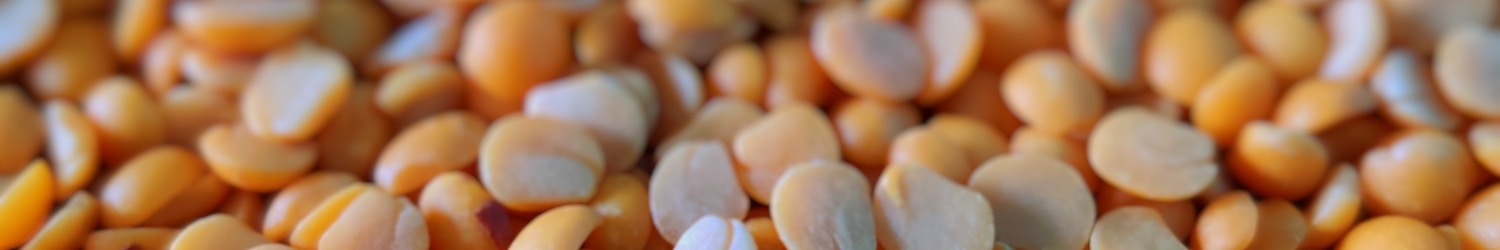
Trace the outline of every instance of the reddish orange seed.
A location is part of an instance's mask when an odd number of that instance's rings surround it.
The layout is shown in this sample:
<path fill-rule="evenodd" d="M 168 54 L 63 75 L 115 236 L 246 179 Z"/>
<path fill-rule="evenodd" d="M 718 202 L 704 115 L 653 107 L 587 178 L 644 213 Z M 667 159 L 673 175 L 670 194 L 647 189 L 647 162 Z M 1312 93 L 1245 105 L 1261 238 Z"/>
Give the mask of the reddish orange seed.
<path fill-rule="evenodd" d="M 101 158 L 106 166 L 118 166 L 142 151 L 166 141 L 166 126 L 161 108 L 138 83 L 124 76 L 117 76 L 103 80 L 82 99 L 81 106 L 99 136 Z"/>
<path fill-rule="evenodd" d="M 1329 156 L 1323 145 L 1312 135 L 1303 132 L 1276 127 L 1266 122 L 1258 121 L 1246 125 L 1227 159 L 1228 168 L 1237 183 L 1260 197 L 1293 200 L 1300 200 L 1316 191 L 1329 167 Z"/>
<path fill-rule="evenodd" d="M 1243 191 L 1234 191 L 1215 198 L 1204 207 L 1194 229 L 1191 243 L 1194 248 L 1209 250 L 1232 249 L 1245 249 L 1250 246 L 1256 235 L 1260 215 L 1255 203 L 1249 194 Z"/>
<path fill-rule="evenodd" d="M 1276 125 L 1287 128 L 1312 133 L 1322 132 L 1340 123 L 1372 112 L 1377 108 L 1376 99 L 1373 93 L 1364 85 L 1349 84 L 1317 79 L 1310 79 L 1295 83 L 1285 94 L 1278 105 L 1272 120 Z"/>
<path fill-rule="evenodd" d="M 841 152 L 846 160 L 859 168 L 869 176 L 878 176 L 887 163 L 887 158 L 891 151 L 891 144 L 901 132 L 920 123 L 920 112 L 910 105 L 889 103 L 863 98 L 857 98 L 843 103 L 832 109 L 832 120 L 839 135 Z"/>
<path fill-rule="evenodd" d="M 375 183 L 396 195 L 402 195 L 414 192 L 442 172 L 460 170 L 474 165 L 478 157 L 480 144 L 488 127 L 482 118 L 464 111 L 454 111 L 434 115 L 415 123 L 395 136 L 380 154 L 380 158 L 375 163 L 373 178 Z"/>
<path fill-rule="evenodd" d="M 198 139 L 199 149 L 211 170 L 230 184 L 238 188 L 258 192 L 268 192 L 278 190 L 297 180 L 301 176 L 311 170 L 319 153 L 312 142 L 305 142 L 294 144 L 282 144 L 257 137 L 242 126 L 234 125 L 216 125 L 209 128 Z"/>
<path fill-rule="evenodd" d="M 1222 67 L 1230 62 L 1241 53 L 1238 43 L 1229 25 L 1223 20 L 1206 10 L 1198 8 L 1179 8 L 1167 13 L 1158 20 L 1148 35 L 1143 53 L 1145 77 L 1152 89 L 1163 96 L 1180 104 L 1191 104 L 1204 84 Z"/>
<path fill-rule="evenodd" d="M 1459 207 L 1474 185 L 1467 176 L 1481 172 L 1472 162 L 1470 154 L 1458 138 L 1440 131 L 1424 130 L 1410 130 L 1388 137 L 1384 143 L 1366 152 L 1360 163 L 1360 173 L 1361 193 L 1368 210 L 1377 215 L 1394 215 L 1405 216 L 1425 222 L 1438 222 L 1447 220 Z"/>
<path fill-rule="evenodd" d="M 1331 246 L 1349 230 L 1355 223 L 1361 211 L 1360 182 L 1358 174 L 1352 165 L 1344 163 L 1337 166 L 1328 176 L 1320 190 L 1311 199 L 1303 209 L 1303 213 L 1309 224 L 1309 232 L 1299 248 L 1308 249 L 1319 249 Z"/>
<path fill-rule="evenodd" d="M 1444 235 L 1421 221 L 1407 217 L 1395 216 L 1382 216 L 1365 220 L 1351 230 L 1345 237 L 1338 246 L 1339 249 L 1444 249 L 1448 247 Z"/>
<path fill-rule="evenodd" d="M 505 98 L 516 98 L 527 94 L 529 89 L 546 81 L 562 76 L 573 58 L 569 43 L 570 35 L 568 23 L 562 14 L 540 2 L 530 1 L 503 1 L 491 3 L 476 10 L 463 31 L 457 61 L 464 74 L 487 94 Z"/>
<path fill-rule="evenodd" d="M 768 72 L 765 106 L 773 109 L 793 103 L 801 102 L 821 106 L 829 102 L 836 89 L 821 65 L 818 64 L 811 49 L 811 45 L 807 36 L 799 34 L 781 34 L 770 38 L 762 43 L 765 47 Z M 754 2 L 774 2 L 779 0 Z"/>
<path fill-rule="evenodd" d="M 1229 146 L 1234 144 L 1245 125 L 1255 120 L 1270 119 L 1281 90 L 1271 69 L 1260 60 L 1249 56 L 1243 56 L 1229 64 L 1215 74 L 1197 95 L 1195 101 L 1191 104 L 1189 117 L 1193 125 L 1212 137 L 1217 146 Z"/>

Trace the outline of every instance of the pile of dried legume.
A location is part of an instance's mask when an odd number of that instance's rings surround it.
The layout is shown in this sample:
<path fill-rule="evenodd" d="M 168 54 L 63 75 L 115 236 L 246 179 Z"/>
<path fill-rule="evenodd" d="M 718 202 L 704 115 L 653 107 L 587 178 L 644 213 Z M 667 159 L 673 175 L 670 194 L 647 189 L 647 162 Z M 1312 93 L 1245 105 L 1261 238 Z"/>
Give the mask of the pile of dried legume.
<path fill-rule="evenodd" d="M 1072 249 L 1500 249 L 1500 106 L 1500 3 L 1495 0 L 97 0 L 0 0 L 0 249 Z"/>

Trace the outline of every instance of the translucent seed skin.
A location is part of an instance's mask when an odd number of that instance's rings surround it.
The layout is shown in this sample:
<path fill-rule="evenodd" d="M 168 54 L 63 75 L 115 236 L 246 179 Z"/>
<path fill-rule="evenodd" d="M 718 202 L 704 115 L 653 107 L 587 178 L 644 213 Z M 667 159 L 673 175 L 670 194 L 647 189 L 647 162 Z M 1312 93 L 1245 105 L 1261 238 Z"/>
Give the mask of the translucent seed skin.
<path fill-rule="evenodd" d="M 1380 102 L 1380 113 L 1393 122 L 1405 127 L 1419 127 L 1443 130 L 1454 130 L 1464 119 L 1440 94 L 1435 84 L 1428 64 L 1422 63 L 1409 49 L 1397 48 L 1387 52 L 1371 76 L 1369 83 L 1372 91 Z"/>
<path fill-rule="evenodd" d="M 969 187 L 981 194 L 988 203 L 994 218 L 994 236 L 996 242 L 1005 242 L 1015 247 L 1034 249 L 1080 249 L 1087 245 L 1089 232 L 1097 216 L 1095 201 L 1083 179 L 1072 167 L 1060 160 L 1037 154 L 1016 153 L 994 157 L 983 163 L 967 181 Z M 1047 231 L 1034 231 L 1033 228 L 1052 228 Z"/>
<path fill-rule="evenodd" d="M 739 184 L 734 168 L 734 163 L 729 151 L 719 142 L 690 142 L 675 146 L 659 162 L 649 184 L 649 192 L 651 219 L 658 233 L 670 243 L 674 243 L 699 217 L 710 216 L 718 216 L 728 218 L 744 218 L 751 203 Z"/>
<path fill-rule="evenodd" d="M 1352 83 L 1362 82 L 1376 66 L 1390 42 L 1390 17 L 1385 14 L 1385 7 L 1380 0 L 1341 0 L 1331 2 L 1323 8 L 1323 27 L 1328 33 L 1328 50 L 1318 73 L 1319 77 Z"/>
<path fill-rule="evenodd" d="M 803 104 L 798 104 L 773 111 L 763 118 L 742 129 L 735 135 L 731 144 L 731 150 L 736 159 L 736 172 L 742 186 L 751 199 L 763 203 L 770 203 L 773 197 L 772 192 L 785 171 L 795 164 L 813 161 L 835 161 L 840 159 L 840 151 L 837 137 L 832 126 L 824 114 L 814 107 Z"/>
<path fill-rule="evenodd" d="M 1500 77 L 1500 73 L 1489 70 L 1500 64 L 1500 32 L 1493 28 L 1469 27 L 1454 30 L 1444 35 L 1436 50 L 1432 64 L 1437 81 L 1439 90 L 1457 110 L 1472 117 L 1484 119 L 1500 119 L 1500 101 L 1490 97 L 1500 94 L 1500 84 L 1496 84 L 1491 80 Z M 1478 3 L 1483 1 L 1467 1 Z"/>
<path fill-rule="evenodd" d="M 870 196 L 871 187 L 867 180 L 853 167 L 843 163 L 819 161 L 794 165 L 778 180 L 772 195 L 771 216 L 782 241 L 791 249 L 874 249 L 876 245 L 875 223 Z"/>
<path fill-rule="evenodd" d="M 1100 80 L 1101 86 L 1113 93 L 1139 88 L 1141 79 L 1139 73 L 1141 52 L 1140 48 L 1151 25 L 1152 11 L 1146 0 L 1082 0 L 1071 3 L 1067 17 L 1067 31 L 1069 48 L 1073 51 L 1081 67 L 1089 71 Z"/>
<path fill-rule="evenodd" d="M 1160 215 L 1148 208 L 1136 206 L 1129 206 L 1114 210 L 1100 217 L 1090 235 L 1090 249 L 1104 250 L 1115 249 L 1189 249 L 1180 242 L 1174 239 L 1169 229 L 1162 223 Z"/>
<path fill-rule="evenodd" d="M 335 51 L 305 41 L 269 53 L 244 90 L 240 105 L 243 122 L 250 131 L 257 136 L 273 142 L 288 144 L 299 143 L 309 140 L 326 126 L 340 106 L 349 96 L 353 85 L 350 65 Z"/>
<path fill-rule="evenodd" d="M 48 213 L 52 210 L 53 182 L 52 172 L 46 161 L 35 161 L 17 173 L 0 175 L 0 214 L 7 218 L 14 218 L 14 222 L 0 225 L 0 248 L 15 248 L 24 244 L 45 227 Z"/>
<path fill-rule="evenodd" d="M 824 10 L 814 21 L 810 36 L 813 52 L 818 62 L 840 88 L 855 95 L 887 101 L 902 102 L 915 98 L 923 89 L 926 75 L 927 56 L 920 46 L 920 42 L 906 27 L 862 15 L 851 6 L 843 5 Z"/>
<path fill-rule="evenodd" d="M 1186 199 L 1207 188 L 1219 171 L 1218 164 L 1212 161 L 1215 154 L 1212 139 L 1196 129 L 1139 108 L 1126 108 L 1113 111 L 1102 118 L 1089 137 L 1088 157 L 1100 179 L 1134 195 L 1161 201 L 1173 201 Z"/>
<path fill-rule="evenodd" d="M 6 2 L 1 10 L 5 10 L 0 16 L 5 18 L 1 23 L 7 24 L 4 39 L 0 41 L 0 75 L 7 75 L 18 69 L 27 61 L 33 58 L 44 48 L 60 23 L 62 9 L 58 1 L 38 0 L 30 0 L 28 1 L 16 1 Z"/>
<path fill-rule="evenodd" d="M 598 185 L 605 173 L 604 154 L 601 146 L 581 128 L 559 121 L 546 118 L 512 115 L 494 122 L 487 131 L 480 147 L 479 170 L 478 176 L 492 197 L 509 210 L 523 212 L 541 212 L 564 205 L 585 203 L 596 194 Z"/>

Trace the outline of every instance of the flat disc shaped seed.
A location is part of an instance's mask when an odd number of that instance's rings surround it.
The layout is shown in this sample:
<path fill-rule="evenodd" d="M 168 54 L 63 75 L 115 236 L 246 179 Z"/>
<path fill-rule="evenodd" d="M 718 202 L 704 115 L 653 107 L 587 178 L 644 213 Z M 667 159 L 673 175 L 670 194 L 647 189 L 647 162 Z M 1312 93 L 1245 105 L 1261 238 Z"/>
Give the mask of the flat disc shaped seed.
<path fill-rule="evenodd" d="M 914 127 L 905 130 L 896 136 L 890 147 L 890 151 L 888 160 L 889 164 L 913 164 L 925 167 L 955 182 L 962 182 L 968 180 L 970 175 L 978 164 L 968 162 L 966 156 L 958 145 L 951 142 L 944 136 L 927 127 Z"/>
<path fill-rule="evenodd" d="M 728 145 L 732 143 L 737 133 L 765 116 L 765 111 L 751 103 L 742 100 L 731 98 L 715 98 L 706 104 L 679 130 L 656 145 L 656 159 L 661 159 L 677 144 L 687 143 L 691 141 L 709 140 L 722 142 Z"/>
<path fill-rule="evenodd" d="M 383 7 L 374 1 L 329 1 L 322 4 L 312 28 L 312 37 L 320 43 L 340 52 L 353 62 L 363 62 L 378 49 L 391 33 L 397 21 L 386 15 Z M 428 39 L 437 40 L 434 36 Z"/>
<path fill-rule="evenodd" d="M 180 193 L 172 196 L 162 208 L 156 211 L 139 225 L 143 227 L 182 227 L 200 218 L 213 212 L 231 192 L 231 187 L 218 177 L 210 174 L 206 174 L 193 179 L 190 185 Z"/>
<path fill-rule="evenodd" d="M 1195 227 L 1191 243 L 1194 248 L 1209 250 L 1245 249 L 1251 245 L 1256 235 L 1260 214 L 1255 202 L 1249 194 L 1243 191 L 1235 191 L 1215 198 L 1204 207 Z"/>
<path fill-rule="evenodd" d="M 829 7 L 815 16 L 811 29 L 810 41 L 815 58 L 839 87 L 852 95 L 887 101 L 901 102 L 913 99 L 923 90 L 927 75 L 929 59 L 916 35 L 899 24 L 875 19 L 860 13 L 849 4 Z"/>
<path fill-rule="evenodd" d="M 681 238 L 676 240 L 676 246 L 672 249 L 713 249 L 740 250 L 759 249 L 750 231 L 745 224 L 736 219 L 726 218 L 714 215 L 706 215 L 697 220 L 686 231 Z"/>
<path fill-rule="evenodd" d="M 1316 74 L 1328 50 L 1328 38 L 1317 18 L 1310 8 L 1283 1 L 1261 1 L 1247 4 L 1235 20 L 1235 31 L 1245 42 L 1246 47 L 1260 57 L 1284 79 L 1301 79 Z"/>
<path fill-rule="evenodd" d="M 221 54 L 194 47 L 188 47 L 182 52 L 180 64 L 180 68 L 183 79 L 193 86 L 213 91 L 227 96 L 238 97 L 259 68 L 262 61 L 260 57 L 238 56 Z"/>
<path fill-rule="evenodd" d="M 0 215 L 14 221 L 0 224 L 0 247 L 7 248 L 15 248 L 26 243 L 43 228 L 53 205 L 53 177 L 49 165 L 44 161 L 36 161 L 19 172 L 12 174 L 0 175 Z"/>
<path fill-rule="evenodd" d="M 585 203 L 596 194 L 596 188 L 605 172 L 603 151 L 599 144 L 583 129 L 567 123 L 546 118 L 513 115 L 502 118 L 491 125 L 484 137 L 480 149 L 479 176 L 487 191 L 508 210 L 522 212 L 539 212 L 563 205 Z"/>
<path fill-rule="evenodd" d="M 925 106 L 932 106 L 945 99 L 959 89 L 975 68 L 978 61 L 982 54 L 983 36 L 981 25 L 970 2 L 947 0 L 935 0 L 933 1 L 920 1 L 912 18 L 913 31 L 920 41 L 928 57 L 928 74 L 923 91 L 918 94 L 915 100 Z"/>
<path fill-rule="evenodd" d="M 1475 194 L 1461 209 L 1453 219 L 1452 222 L 1461 236 L 1462 242 L 1465 247 L 1473 249 L 1494 248 L 1500 245 L 1500 238 L 1493 233 L 1500 229 L 1500 224 L 1496 224 L 1500 219 L 1496 211 L 1500 211 L 1500 190 L 1499 186 L 1492 185 Z"/>
<path fill-rule="evenodd" d="M 0 16 L 4 20 L 0 20 L 5 26 L 1 28 L 4 32 L 0 37 L 0 75 L 9 75 L 43 50 L 49 42 L 60 22 L 62 11 L 59 1 L 45 0 L 24 0 L 20 1 L 8 1 L 0 4 Z"/>
<path fill-rule="evenodd" d="M 1500 77 L 1500 72 L 1495 72 L 1495 68 L 1500 67 L 1500 31 L 1492 28 L 1471 27 L 1455 30 L 1444 35 L 1437 49 L 1433 64 L 1439 90 L 1456 109 L 1470 116 L 1483 119 L 1500 119 L 1500 99 L 1492 98 L 1500 95 L 1500 83 L 1494 80 Z"/>
<path fill-rule="evenodd" d="M 319 2 L 311 0 L 252 1 L 201 0 L 199 1 L 181 1 L 174 4 L 171 11 L 172 22 L 184 37 L 196 44 L 210 50 L 229 53 L 256 53 L 269 51 L 282 46 L 294 44 L 308 30 L 312 27 L 318 13 Z"/>
<path fill-rule="evenodd" d="M 498 249 L 504 243 L 492 241 L 482 216 L 476 215 L 488 204 L 494 204 L 493 199 L 475 178 L 462 172 L 450 171 L 438 175 L 422 189 L 422 194 L 418 206 L 423 213 L 430 239 L 430 246 L 434 249 Z"/>
<path fill-rule="evenodd" d="M 887 159 L 890 154 L 892 141 L 902 132 L 921 123 L 920 111 L 915 107 L 902 103 L 888 103 L 866 98 L 856 98 L 841 104 L 832 110 L 832 121 L 839 135 L 841 155 L 850 163 L 858 167 L 869 176 L 877 176 L 887 164 Z"/>
<path fill-rule="evenodd" d="M 979 120 L 967 116 L 948 114 L 938 114 L 928 119 L 925 126 L 942 136 L 946 140 L 955 145 L 963 152 L 968 163 L 972 165 L 977 165 L 1007 150 L 1007 138 L 998 131 Z"/>
<path fill-rule="evenodd" d="M 57 177 L 57 192 L 55 192 L 55 201 L 62 201 L 92 183 L 99 171 L 99 139 L 93 127 L 89 127 L 89 118 L 84 117 L 83 111 L 78 111 L 78 107 L 62 100 L 53 100 L 42 106 L 42 122 L 46 127 L 46 160 L 52 164 L 52 171 Z M 5 132 L 13 132 L 9 128 Z"/>
<path fill-rule="evenodd" d="M 1497 10 L 1497 5 L 1494 1 L 1474 0 L 1464 0 L 1435 2 L 1416 0 L 1384 0 L 1385 14 L 1389 19 L 1391 38 L 1393 45 L 1411 48 L 1419 54 L 1426 55 L 1432 55 L 1436 47 L 1442 47 L 1444 37 L 1467 27 L 1478 27 L 1485 26 L 1500 14 Z"/>
<path fill-rule="evenodd" d="M 566 205 L 549 210 L 534 219 L 516 235 L 515 242 L 511 245 L 511 249 L 576 249 L 581 247 L 590 233 L 603 222 L 603 218 L 592 209 L 583 205 Z"/>
<path fill-rule="evenodd" d="M 488 126 L 484 120 L 476 115 L 463 111 L 452 111 L 431 116 L 410 126 L 393 138 L 380 155 L 374 169 L 374 182 L 396 195 L 404 195 L 415 191 L 442 172 L 462 169 L 473 165 L 477 160 L 481 143 Z"/>
<path fill-rule="evenodd" d="M 543 117 L 573 124 L 586 130 L 599 144 L 604 151 L 607 170 L 612 173 L 623 172 L 636 164 L 644 150 L 649 130 L 644 110 L 637 98 L 615 79 L 606 76 L 583 73 L 558 80 L 536 88 L 527 95 L 525 101 L 525 113 L 530 116 Z"/>
<path fill-rule="evenodd" d="M 840 159 L 839 140 L 827 117 L 816 108 L 805 104 L 794 104 L 773 111 L 766 116 L 743 128 L 735 135 L 731 146 L 731 150 L 736 159 L 735 170 L 740 183 L 750 197 L 757 202 L 768 203 L 772 200 L 772 193 L 783 173 L 793 165 L 816 160 L 835 161 Z"/>
<path fill-rule="evenodd" d="M 5 117 L 0 122 L 0 148 L 5 149 L 0 151 L 0 173 L 8 174 L 20 171 L 41 152 L 42 147 L 48 139 L 44 136 L 53 126 L 49 124 L 44 127 L 44 122 L 50 123 L 50 119 L 44 120 L 35 107 L 22 91 L 22 89 L 14 86 L 0 87 L 0 117 Z"/>
<path fill-rule="evenodd" d="M 1217 145 L 1226 147 L 1235 144 L 1244 126 L 1254 120 L 1263 120 L 1271 117 L 1281 90 L 1273 71 L 1260 60 L 1250 56 L 1242 56 L 1219 70 L 1199 92 L 1190 107 L 1190 119 L 1193 125 L 1211 137 Z"/>
<path fill-rule="evenodd" d="M 1062 136 L 1040 132 L 1030 128 L 1024 127 L 1017 130 L 1011 139 L 1008 147 L 1011 153 L 1020 153 L 1033 154 L 1051 157 L 1065 162 L 1077 171 L 1091 191 L 1096 191 L 1100 189 L 1100 181 L 1088 159 L 1087 150 L 1084 143 L 1068 139 Z M 985 157 L 971 162 L 971 164 L 981 164 L 990 159 L 990 157 Z M 930 121 L 928 126 L 937 127 Z"/>
<path fill-rule="evenodd" d="M 403 249 L 428 249 L 430 243 L 426 224 L 419 209 L 404 197 L 396 197 L 379 189 L 371 188 L 356 197 L 318 240 L 318 249 L 374 249 L 378 248 Z"/>
<path fill-rule="evenodd" d="M 1146 0 L 1080 0 L 1073 4 L 1067 17 L 1067 25 L 1068 45 L 1081 67 L 1092 73 L 1106 90 L 1113 92 L 1120 92 L 1140 86 L 1140 67 L 1141 49 L 1152 20 L 1152 11 Z M 1020 2 L 1018 1 L 1005 1 L 989 0 L 993 2 Z"/>
<path fill-rule="evenodd" d="M 206 164 L 200 157 L 185 149 L 173 146 L 160 146 L 144 152 L 139 156 L 122 165 L 99 186 L 99 199 L 102 205 L 102 224 L 104 228 L 120 228 L 131 227 L 141 224 L 170 203 L 172 198 L 187 191 L 199 178 L 208 173 Z"/>
<path fill-rule="evenodd" d="M 627 1 L 627 11 L 639 24 L 639 36 L 644 43 L 655 50 L 670 54 L 680 55 L 695 63 L 706 63 L 724 47 L 747 38 L 741 29 L 754 27 L 753 21 L 742 14 L 731 1 L 721 0 L 704 1 L 692 0 L 648 0 L 648 1 Z"/>
<path fill-rule="evenodd" d="M 122 61 L 134 63 L 139 59 L 153 39 L 163 29 L 168 27 L 169 11 L 172 1 L 164 0 L 145 0 L 143 1 L 127 1 L 121 2 L 116 6 L 112 20 L 111 44 L 116 56 Z"/>
<path fill-rule="evenodd" d="M 1189 198 L 1208 187 L 1220 170 L 1214 161 L 1215 155 L 1213 142 L 1208 136 L 1189 126 L 1139 108 L 1116 109 L 1104 117 L 1091 134 L 1087 145 L 1089 162 L 1102 180 L 1127 192 L 1144 198 L 1162 201 L 1173 201 Z"/>
<path fill-rule="evenodd" d="M 650 181 L 649 193 L 651 218 L 658 233 L 670 243 L 675 243 L 698 218 L 711 215 L 728 218 L 744 218 L 749 207 L 749 201 L 738 181 L 734 168 L 733 158 L 721 142 L 689 142 L 670 148 L 670 152 L 660 160 Z"/>
<path fill-rule="evenodd" d="M 1179 241 L 1184 241 L 1191 235 L 1196 223 L 1198 212 L 1192 199 L 1167 202 L 1158 201 L 1135 196 L 1110 185 L 1101 185 L 1095 192 L 1095 200 L 1101 215 L 1108 213 L 1118 208 L 1130 206 L 1140 206 L 1149 208 L 1157 212 L 1163 221 Z"/>
<path fill-rule="evenodd" d="M 983 163 L 968 181 L 968 186 L 983 195 L 993 212 L 995 241 L 1026 249 L 1082 249 L 1088 242 L 1090 229 L 1094 224 L 1097 213 L 1094 199 L 1082 177 L 1063 161 L 1037 154 L 1020 153 L 998 156 Z"/>
<path fill-rule="evenodd" d="M 1379 102 L 1381 114 L 1388 119 L 1405 127 L 1422 127 L 1443 130 L 1454 130 L 1464 118 L 1441 97 L 1433 82 L 1428 65 L 1419 60 L 1409 49 L 1398 48 L 1389 51 L 1380 62 L 1369 81 L 1370 88 Z"/>
<path fill-rule="evenodd" d="M 247 249 L 264 244 L 273 243 L 262 235 L 232 216 L 221 214 L 216 214 L 199 219 L 183 228 L 170 245 L 170 249 Z"/>
<path fill-rule="evenodd" d="M 887 249 L 982 249 L 993 244 L 1005 228 L 997 228 L 994 223 L 1003 221 L 993 220 L 991 208 L 985 193 L 992 190 L 971 190 L 921 166 L 905 164 L 896 164 L 888 167 L 875 186 L 873 210 L 875 217 L 878 241 Z M 1092 219 L 1093 212 L 1089 210 L 1087 218 Z"/>
<path fill-rule="evenodd" d="M 1104 91 L 1064 53 L 1052 49 L 1027 54 L 1019 59 L 1006 71 L 1001 92 L 1007 104 L 1019 118 L 1031 127 L 1046 132 L 1060 135 L 1076 131 L 1084 131 L 1090 128 L 1104 112 Z"/>
<path fill-rule="evenodd" d="M 1445 221 L 1458 209 L 1473 187 L 1467 176 L 1481 173 L 1459 138 L 1440 131 L 1424 130 L 1411 130 L 1387 137 L 1386 142 L 1366 152 L 1360 164 L 1360 182 L 1364 205 L 1374 215 L 1400 215 L 1431 223 Z"/>
<path fill-rule="evenodd" d="M 98 225 L 100 206 L 98 200 L 86 192 L 80 192 L 72 196 L 56 211 L 42 228 L 21 249 L 25 250 L 38 249 L 81 249 L 92 230 Z"/>
<path fill-rule="evenodd" d="M 123 249 L 135 246 L 145 249 L 167 249 L 170 245 L 179 231 L 178 229 L 168 228 L 152 228 L 146 227 L 140 228 L 102 229 L 89 234 L 83 249 Z"/>
<path fill-rule="evenodd" d="M 213 173 L 237 188 L 258 192 L 268 192 L 280 189 L 295 181 L 312 168 L 318 156 L 316 145 L 309 142 L 293 144 L 282 144 L 257 137 L 242 126 L 232 125 L 216 125 L 203 132 L 198 142 L 199 148 Z"/>
<path fill-rule="evenodd" d="M 22 73 L 23 80 L 33 96 L 43 100 L 60 99 L 78 101 L 102 80 L 118 72 L 117 60 L 100 58 L 103 55 L 113 54 L 109 42 L 110 28 L 103 20 L 87 18 L 69 19 L 58 24 L 49 45 L 30 61 Z"/>
<path fill-rule="evenodd" d="M 1274 199 L 1260 201 L 1255 205 L 1258 213 L 1254 238 L 1247 249 L 1295 249 L 1304 240 L 1309 229 L 1308 223 L 1294 205 L 1285 200 Z"/>
<path fill-rule="evenodd" d="M 1349 84 L 1317 79 L 1309 79 L 1297 83 L 1288 89 L 1279 103 L 1272 119 L 1275 124 L 1281 127 L 1312 133 L 1322 132 L 1343 122 L 1373 112 L 1377 107 L 1377 101 L 1375 95 L 1366 86 L 1353 84 Z"/>
<path fill-rule="evenodd" d="M 365 178 L 371 178 L 375 162 L 387 143 L 395 133 L 392 122 L 383 115 L 376 104 L 376 87 L 366 84 L 358 84 L 352 89 L 350 96 L 331 119 L 323 131 L 314 138 L 318 150 L 317 169 L 344 171 Z"/>
<path fill-rule="evenodd" d="M 446 7 L 436 9 L 426 14 L 408 21 L 396 28 L 393 32 L 361 65 L 361 72 L 368 76 L 380 76 L 399 65 L 413 62 L 433 60 L 449 61 L 453 59 L 458 48 L 463 30 L 466 12 L 456 8 Z"/>
<path fill-rule="evenodd" d="M 1352 164 L 1342 163 L 1332 170 L 1321 188 L 1308 202 L 1304 208 L 1303 213 L 1309 224 L 1309 230 L 1300 247 L 1304 249 L 1320 249 L 1330 247 L 1353 226 L 1361 210 L 1360 185 L 1359 177 Z"/>
<path fill-rule="evenodd" d="M 341 189 L 360 181 L 356 176 L 343 172 L 316 172 L 304 176 L 287 186 L 271 198 L 264 215 L 264 219 L 259 231 L 263 232 L 268 239 L 279 242 L 286 242 L 294 227 L 314 209 Z"/>
<path fill-rule="evenodd" d="M 1328 32 L 1327 54 L 1322 63 L 1318 76 L 1323 78 L 1353 83 L 1362 81 L 1370 71 L 1374 69 L 1387 48 L 1389 42 L 1389 18 L 1385 13 L 1381 0 L 1342 0 L 1333 1 L 1324 7 L 1322 15 L 1323 28 Z"/>
<path fill-rule="evenodd" d="M 275 51 L 268 54 L 240 97 L 243 124 L 256 136 L 268 141 L 286 144 L 304 142 L 311 138 L 325 126 L 348 97 L 353 84 L 353 76 L 349 65 L 337 52 L 304 41 L 296 45 Z"/>
<path fill-rule="evenodd" d="M 629 15 L 626 5 L 623 1 L 603 1 L 600 5 L 589 11 L 579 20 L 574 35 L 573 50 L 579 65 L 598 65 L 623 62 L 637 51 L 644 48 L 638 34 L 638 24 Z"/>
<path fill-rule="evenodd" d="M 1399 216 L 1382 216 L 1362 221 L 1351 230 L 1338 245 L 1338 249 L 1447 249 L 1447 243 L 1444 235 L 1427 224 L 1411 218 Z"/>
<path fill-rule="evenodd" d="M 1116 209 L 1100 217 L 1091 232 L 1089 240 L 1089 248 L 1097 250 L 1126 249 L 1189 249 L 1173 236 L 1171 230 L 1166 227 L 1158 213 L 1149 208 L 1137 206 L 1129 206 Z"/>
<path fill-rule="evenodd" d="M 711 85 L 710 92 L 714 94 L 742 99 L 759 105 L 763 102 L 766 88 L 768 71 L 766 57 L 762 49 L 757 45 L 750 43 L 739 43 L 725 48 L 711 61 L 706 71 L 708 81 Z"/>
<path fill-rule="evenodd" d="M 653 219 L 648 198 L 647 184 L 644 179 L 631 174 L 622 173 L 607 176 L 600 184 L 600 190 L 589 204 L 602 218 L 602 222 L 588 237 L 582 247 L 591 249 L 640 249 L 646 245 L 653 232 Z"/>
<path fill-rule="evenodd" d="M 876 227 L 870 195 L 871 187 L 863 175 L 853 167 L 843 163 L 823 161 L 817 161 L 792 165 L 776 183 L 771 202 L 771 217 L 782 242 L 790 249 L 874 249 L 876 245 Z"/>
<path fill-rule="evenodd" d="M 166 141 L 170 143 L 189 148 L 198 148 L 197 141 L 201 134 L 211 126 L 235 122 L 240 118 L 238 104 L 233 99 L 206 89 L 192 86 L 183 86 L 171 90 L 159 98 L 166 126 Z"/>
<path fill-rule="evenodd" d="M 616 83 L 616 87 L 621 87 L 631 94 L 632 98 L 642 110 L 647 124 L 648 131 L 656 127 L 660 117 L 661 102 L 648 74 L 634 66 L 607 66 L 597 70 L 589 71 L 585 74 L 598 74 L 603 77 L 615 79 Z"/>
<path fill-rule="evenodd" d="M 143 51 L 138 63 L 140 77 L 154 96 L 160 97 L 169 92 L 182 81 L 181 72 L 181 64 L 182 56 L 190 44 L 174 31 L 162 31 L 153 38 Z"/>
<path fill-rule="evenodd" d="M 771 37 L 762 43 L 765 49 L 769 71 L 766 95 L 765 106 L 769 108 L 775 108 L 793 103 L 800 102 L 821 106 L 832 99 L 831 95 L 836 91 L 835 87 L 824 70 L 814 57 L 808 37 L 800 34 L 785 34 Z"/>
<path fill-rule="evenodd" d="M 1184 8 L 1171 11 L 1154 24 L 1146 39 L 1143 60 L 1146 80 L 1155 92 L 1182 105 L 1191 104 L 1201 88 L 1220 68 L 1229 63 L 1241 53 L 1238 42 L 1229 25 L 1209 11 L 1197 8 Z"/>
<path fill-rule="evenodd" d="M 318 247 L 320 240 L 330 228 L 350 206 L 353 201 L 368 191 L 379 192 L 378 188 L 371 185 L 355 183 L 357 184 L 344 186 L 325 198 L 316 201 L 318 204 L 308 212 L 304 218 L 297 222 L 287 241 L 292 246 L 302 249 L 314 249 Z"/>
<path fill-rule="evenodd" d="M 516 98 L 523 96 L 534 86 L 564 75 L 573 58 L 570 42 L 571 33 L 565 16 L 543 3 L 534 1 L 502 1 L 483 6 L 474 12 L 463 31 L 457 61 L 464 74 L 488 94 L 501 97 Z"/>
<path fill-rule="evenodd" d="M 103 80 L 80 101 L 85 113 L 99 137 L 101 157 L 106 166 L 118 166 L 138 153 L 165 141 L 166 126 L 161 108 L 138 83 L 124 76 L 117 76 Z"/>
<path fill-rule="evenodd" d="M 1276 127 L 1266 122 L 1258 121 L 1247 124 L 1241 133 L 1237 142 L 1229 154 L 1227 162 L 1229 171 L 1233 176 L 1237 183 L 1260 197 L 1293 200 L 1300 200 L 1316 192 L 1329 168 L 1330 160 L 1326 149 L 1313 135 L 1303 132 Z"/>

